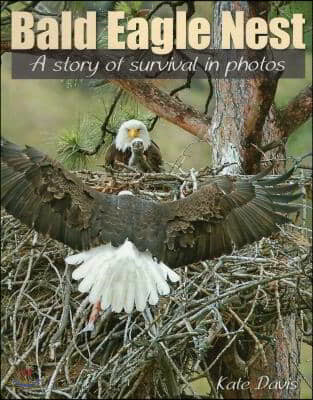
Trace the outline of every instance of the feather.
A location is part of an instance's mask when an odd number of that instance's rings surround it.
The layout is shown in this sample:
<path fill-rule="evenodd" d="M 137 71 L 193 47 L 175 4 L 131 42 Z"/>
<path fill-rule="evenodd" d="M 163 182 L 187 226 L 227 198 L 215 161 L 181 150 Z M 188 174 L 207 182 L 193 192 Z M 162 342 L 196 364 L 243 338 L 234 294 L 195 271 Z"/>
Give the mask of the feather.
<path fill-rule="evenodd" d="M 275 177 L 269 177 L 266 179 L 265 179 L 258 181 L 258 184 L 262 186 L 270 186 L 277 185 L 277 184 L 285 182 L 287 179 L 291 177 L 296 168 L 296 166 L 294 166 L 291 168 L 285 173 L 279 176 Z"/>
<path fill-rule="evenodd" d="M 170 278 L 168 279 L 172 282 L 178 282 L 180 279 L 179 275 L 171 269 L 164 264 L 165 263 L 160 263 L 161 269 L 162 270 L 164 279 Z"/>
<path fill-rule="evenodd" d="M 149 289 L 148 285 L 145 284 L 145 274 L 141 273 L 137 270 L 136 288 L 135 297 L 135 305 L 137 310 L 142 312 L 145 308 L 149 294 Z"/>
<path fill-rule="evenodd" d="M 297 200 L 304 197 L 302 196 L 304 196 L 302 192 L 300 192 L 296 194 L 284 195 L 270 195 L 271 200 L 275 202 L 284 203 L 286 203 Z"/>
<path fill-rule="evenodd" d="M 290 184 L 286 184 L 279 186 L 270 187 L 266 188 L 266 191 L 270 194 L 278 194 L 291 193 L 295 191 L 300 189 L 300 186 L 298 182 L 296 183 Z"/>
<path fill-rule="evenodd" d="M 152 298 L 157 298 L 158 300 L 158 296 L 156 284 L 154 280 L 151 275 L 149 268 L 142 268 L 142 278 L 143 282 L 142 282 L 145 287 L 145 289 L 147 296 L 147 301 L 152 295 Z M 150 301 L 149 300 L 149 304 L 152 304 Z M 152 303 L 154 304 L 152 305 L 156 304 L 157 303 Z M 159 300 L 155 301 L 157 302 Z"/>
<path fill-rule="evenodd" d="M 90 249 L 90 250 L 79 253 L 65 258 L 65 262 L 71 265 L 75 265 L 88 260 L 94 256 L 96 256 L 102 252 L 104 251 L 104 249 L 108 248 L 108 245 L 104 245 L 94 248 Z"/>
<path fill-rule="evenodd" d="M 85 252 L 82 252 L 71 256 L 67 256 L 65 259 L 65 262 L 68 264 L 73 265 L 77 265 L 81 263 L 86 260 Z M 74 272 L 78 271 L 78 269 L 74 271 Z M 77 278 L 76 278 L 74 279 L 79 279 Z"/>
<path fill-rule="evenodd" d="M 162 295 L 166 295 L 169 294 L 170 290 L 170 289 L 167 283 L 164 279 L 162 275 L 162 273 L 159 269 L 154 267 L 154 265 L 148 265 L 149 271 L 150 271 L 150 275 L 152 278 L 156 286 L 157 292 Z"/>
<path fill-rule="evenodd" d="M 112 299 L 118 309 L 120 304 L 113 295 L 114 283 L 110 284 L 112 274 L 117 277 L 132 276 L 132 271 L 136 270 L 135 281 L 128 285 L 124 298 L 128 311 L 138 303 L 141 309 L 144 302 L 157 303 L 159 294 L 169 292 L 162 264 L 151 260 L 150 253 L 159 260 L 171 267 L 181 266 L 232 252 L 231 240 L 239 247 L 252 242 L 277 230 L 277 225 L 289 222 L 285 215 L 298 210 L 298 206 L 290 203 L 302 196 L 296 193 L 291 195 L 300 186 L 286 183 L 296 169 L 297 165 L 279 177 L 268 177 L 271 166 L 249 180 L 233 177 L 215 177 L 193 194 L 177 201 L 157 202 L 143 199 L 138 196 L 116 196 L 90 188 L 58 163 L 39 151 L 29 147 L 23 148 L 1 138 L 1 199 L 6 211 L 19 219 L 30 227 L 80 251 L 96 248 L 95 252 L 85 253 L 67 260 L 75 265 L 82 264 L 72 276 L 76 279 L 82 279 L 81 288 L 85 291 L 90 291 L 96 283 L 91 298 L 101 297 L 103 304 L 111 305 Z M 158 147 L 151 141 L 144 155 L 152 163 L 152 157 L 157 161 L 160 156 Z M 123 161 L 132 154 L 127 145 L 126 152 L 119 151 Z M 149 250 L 149 263 L 143 254 L 136 250 Z M 99 282 L 98 275 L 111 277 Z M 142 287 L 142 293 L 137 294 L 137 287 Z M 119 247 L 119 253 L 113 246 Z"/>
<path fill-rule="evenodd" d="M 135 278 L 136 274 L 134 270 L 132 269 L 128 271 L 128 278 L 126 286 L 126 294 L 124 300 L 124 305 L 121 307 L 125 309 L 125 312 L 130 313 L 133 311 L 134 304 L 135 298 L 135 287 L 136 289 Z"/>
<path fill-rule="evenodd" d="M 89 301 L 93 304 L 100 300 L 102 309 L 106 309 L 111 306 L 112 311 L 116 312 L 120 312 L 124 309 L 126 313 L 131 313 L 135 307 L 139 311 L 143 311 L 148 303 L 154 306 L 159 300 L 159 296 L 169 294 L 170 290 L 169 286 L 166 281 L 168 277 L 172 282 L 176 282 L 180 279 L 178 275 L 164 264 L 156 262 L 149 252 L 139 252 L 131 241 L 126 240 L 122 246 L 115 248 L 109 244 L 97 247 L 87 251 L 74 255 L 66 257 L 65 261 L 69 264 L 77 265 L 81 263 L 73 272 L 72 277 L 76 280 L 82 279 L 78 287 L 79 291 L 84 292 L 89 292 Z"/>

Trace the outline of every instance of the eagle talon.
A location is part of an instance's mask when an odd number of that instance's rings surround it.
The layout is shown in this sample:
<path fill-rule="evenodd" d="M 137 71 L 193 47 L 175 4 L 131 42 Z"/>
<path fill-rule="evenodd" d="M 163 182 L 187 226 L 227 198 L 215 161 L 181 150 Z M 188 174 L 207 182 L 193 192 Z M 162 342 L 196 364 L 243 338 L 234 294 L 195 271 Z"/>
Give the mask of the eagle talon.
<path fill-rule="evenodd" d="M 93 305 L 92 310 L 89 319 L 89 323 L 94 323 L 98 318 L 101 308 L 101 306 L 100 301 L 98 301 Z"/>
<path fill-rule="evenodd" d="M 87 333 L 85 332 L 90 332 L 94 331 L 94 329 L 95 327 L 93 322 L 88 322 L 88 324 L 77 334 Z"/>
<path fill-rule="evenodd" d="M 87 332 L 91 332 L 94 331 L 95 327 L 95 323 L 98 318 L 101 309 L 101 305 L 100 301 L 98 301 L 94 304 L 93 305 L 92 310 L 90 315 L 88 323 L 83 330 L 80 331 L 79 334 Z"/>

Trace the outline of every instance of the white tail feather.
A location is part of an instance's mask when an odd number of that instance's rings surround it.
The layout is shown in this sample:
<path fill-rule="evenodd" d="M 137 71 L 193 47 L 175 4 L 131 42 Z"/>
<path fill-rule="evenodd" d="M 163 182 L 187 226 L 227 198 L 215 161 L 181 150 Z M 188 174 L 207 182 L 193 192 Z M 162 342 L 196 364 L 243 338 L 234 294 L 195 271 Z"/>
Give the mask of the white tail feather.
<path fill-rule="evenodd" d="M 135 305 L 137 310 L 142 312 L 145 308 L 149 294 L 149 289 L 147 285 L 145 285 L 145 282 L 143 278 L 143 274 L 139 274 L 137 270 L 137 275 L 135 297 Z"/>
<path fill-rule="evenodd" d="M 80 253 L 78 254 L 66 257 L 65 260 L 65 262 L 72 265 L 76 265 L 81 263 L 81 262 L 85 261 L 84 257 L 84 253 Z"/>
<path fill-rule="evenodd" d="M 107 250 L 107 246 L 106 245 L 102 245 L 95 248 L 90 249 L 90 250 L 79 253 L 75 255 L 69 256 L 65 258 L 65 262 L 71 265 L 74 265 L 82 263 L 80 262 L 86 261 L 95 256 L 102 253 L 106 250 Z"/>
<path fill-rule="evenodd" d="M 170 293 L 170 287 L 166 281 L 167 277 L 171 282 L 176 282 L 181 278 L 177 274 L 164 264 L 154 261 L 150 253 L 147 252 L 143 253 L 138 251 L 131 241 L 126 240 L 122 246 L 115 248 L 110 245 L 103 245 L 81 253 L 66 258 L 65 261 L 70 264 L 76 265 L 82 263 L 79 267 L 74 270 L 72 276 L 76 280 L 82 279 L 78 289 L 82 292 L 89 292 L 89 301 L 93 304 L 100 300 L 102 309 L 107 309 L 110 305 L 113 312 L 120 312 L 124 309 L 128 313 L 132 312 L 135 307 L 139 311 L 143 311 L 148 303 L 152 305 L 158 304 L 159 299 L 159 295 L 166 295 Z"/>
<path fill-rule="evenodd" d="M 162 262 L 160 265 L 163 273 L 164 279 L 170 278 L 168 279 L 172 282 L 178 282 L 180 279 L 179 275 L 172 270 L 164 264 Z"/>

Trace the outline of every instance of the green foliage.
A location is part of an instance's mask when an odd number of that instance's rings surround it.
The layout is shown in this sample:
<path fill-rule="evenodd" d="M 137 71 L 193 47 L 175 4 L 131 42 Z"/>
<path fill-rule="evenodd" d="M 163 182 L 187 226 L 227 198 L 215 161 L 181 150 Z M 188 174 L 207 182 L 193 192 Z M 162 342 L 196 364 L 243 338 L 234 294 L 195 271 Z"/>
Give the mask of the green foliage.
<path fill-rule="evenodd" d="M 17 2 L 13 2 L 13 3 L 1 1 L 1 6 L 3 6 L 3 3 L 8 3 L 1 12 L 1 41 L 5 41 L 10 39 L 11 35 L 11 11 L 24 11 L 31 12 L 36 16 L 36 11 L 40 11 L 41 15 L 52 13 L 59 14 L 63 11 L 64 5 L 64 1 L 50 1 L 40 2 L 33 7 L 31 1 Z M 73 12 L 74 17 L 78 16 L 83 15 L 87 8 L 87 2 L 83 1 L 68 1 L 65 9 Z"/>
<path fill-rule="evenodd" d="M 86 168 L 86 158 L 83 154 L 78 151 L 81 147 L 80 141 L 81 137 L 79 131 L 71 130 L 64 130 L 62 136 L 60 136 L 57 145 L 57 149 L 58 157 L 63 164 L 67 167 L 71 169 L 82 168 Z"/>
<path fill-rule="evenodd" d="M 116 134 L 121 124 L 126 121 L 132 119 L 136 119 L 142 121 L 147 127 L 155 116 L 155 115 L 142 106 L 137 102 L 135 97 L 128 92 L 123 91 L 122 95 L 110 118 L 108 125 L 108 129 Z M 104 102 L 105 115 L 108 115 L 109 109 L 113 101 L 108 101 L 106 95 Z"/>
<path fill-rule="evenodd" d="M 127 34 L 126 26 L 128 22 L 128 18 L 135 17 L 140 9 L 142 5 L 142 1 L 121 1 L 116 3 L 114 9 L 117 11 L 121 11 L 125 12 L 126 19 L 119 21 L 119 25 L 124 27 L 124 33 L 119 35 L 120 40 L 126 40 Z M 103 14 L 102 19 L 103 29 L 101 29 L 97 37 L 97 49 L 106 49 L 108 45 L 108 41 L 107 18 L 107 14 L 106 10 Z M 99 8 L 98 13 L 99 15 Z"/>
<path fill-rule="evenodd" d="M 312 148 L 312 127 L 311 129 L 312 121 L 308 120 L 305 124 L 301 125 L 288 139 L 287 146 L 288 155 L 293 156 L 297 158 L 304 155 L 309 152 Z M 312 165 L 312 158 L 307 158 L 305 164 L 308 165 Z"/>
<path fill-rule="evenodd" d="M 82 13 L 88 9 L 87 5 L 85 1 L 70 1 L 69 3 L 68 1 L 69 8 L 73 13 L 77 15 L 81 15 Z"/>
<path fill-rule="evenodd" d="M 57 148 L 57 154 L 60 161 L 68 168 L 73 169 L 86 168 L 90 157 L 80 151 L 83 150 L 92 151 L 99 140 L 101 136 L 101 128 L 102 122 L 95 118 L 87 114 L 83 119 L 78 121 L 78 126 L 75 128 L 63 130 L 58 139 Z"/>
<path fill-rule="evenodd" d="M 97 49 L 106 49 L 108 46 L 108 30 L 106 29 L 102 29 L 98 35 L 97 37 L 97 41 L 96 45 Z M 123 20 L 122 23 L 119 25 L 125 25 Z M 105 26 L 107 26 L 107 22 L 105 20 Z"/>
<path fill-rule="evenodd" d="M 117 106 L 110 119 L 109 125 L 109 129 L 114 132 L 117 132 L 120 125 L 124 122 L 131 119 L 136 119 L 141 121 L 147 126 L 149 126 L 151 120 L 154 116 L 152 113 L 148 112 L 144 109 L 137 103 L 134 103 L 133 98 L 127 96 L 123 96 L 121 103 Z"/>
<path fill-rule="evenodd" d="M 2 25 L 1 28 L 1 41 L 9 41 L 11 36 L 11 25 L 9 24 L 5 25 Z"/>
<path fill-rule="evenodd" d="M 115 10 L 117 11 L 121 11 L 125 12 L 125 16 L 128 17 L 132 17 L 136 16 L 141 7 L 142 3 L 142 1 L 121 1 L 116 3 Z"/>
<path fill-rule="evenodd" d="M 271 1 L 271 9 L 269 13 L 269 19 L 279 16 L 286 18 L 290 21 L 295 13 L 299 13 L 303 15 L 305 19 L 304 32 L 304 41 L 308 49 L 312 49 L 312 1 Z"/>
<path fill-rule="evenodd" d="M 140 9 L 142 1 L 122 1 L 116 3 L 115 8 L 116 11 L 121 11 L 125 12 L 125 19 L 119 22 L 119 26 L 124 26 L 124 34 L 120 34 L 120 40 L 126 40 L 127 33 L 126 26 L 128 22 L 126 18 L 135 17 Z M 100 30 L 97 39 L 97 49 L 103 49 L 107 48 L 108 44 L 108 33 L 107 28 Z M 108 16 L 104 15 L 103 20 L 104 28 L 107 27 L 107 17 Z"/>
<path fill-rule="evenodd" d="M 58 139 L 57 148 L 57 157 L 68 169 L 77 169 L 90 167 L 98 158 L 102 156 L 107 147 L 112 141 L 116 134 L 121 124 L 125 121 L 131 119 L 137 119 L 149 126 L 151 120 L 154 116 L 152 113 L 148 112 L 141 106 L 134 102 L 133 98 L 125 93 L 123 94 L 111 115 L 107 125 L 107 130 L 113 134 L 106 132 L 103 139 L 101 127 L 109 112 L 112 102 L 112 98 L 106 93 L 103 102 L 102 108 L 105 112 L 99 116 L 87 114 L 78 123 L 76 127 L 62 131 Z M 83 151 L 93 151 L 100 142 L 101 144 L 99 152 L 93 156 L 89 156 Z"/>

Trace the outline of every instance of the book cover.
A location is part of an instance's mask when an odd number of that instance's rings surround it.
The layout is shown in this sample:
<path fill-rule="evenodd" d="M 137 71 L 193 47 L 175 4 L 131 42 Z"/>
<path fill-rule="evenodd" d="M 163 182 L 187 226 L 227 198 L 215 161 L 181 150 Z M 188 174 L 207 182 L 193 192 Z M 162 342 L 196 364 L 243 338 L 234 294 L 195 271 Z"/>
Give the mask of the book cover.
<path fill-rule="evenodd" d="M 312 3 L 289 1 L 1 1 L 1 172 L 2 350 L 1 385 L 4 398 L 311 398 L 312 292 L 310 261 L 312 240 Z"/>

